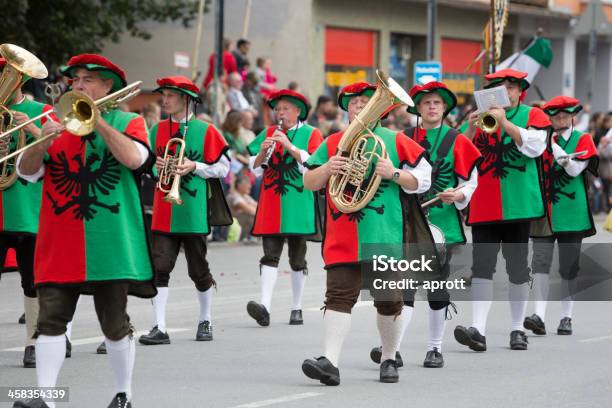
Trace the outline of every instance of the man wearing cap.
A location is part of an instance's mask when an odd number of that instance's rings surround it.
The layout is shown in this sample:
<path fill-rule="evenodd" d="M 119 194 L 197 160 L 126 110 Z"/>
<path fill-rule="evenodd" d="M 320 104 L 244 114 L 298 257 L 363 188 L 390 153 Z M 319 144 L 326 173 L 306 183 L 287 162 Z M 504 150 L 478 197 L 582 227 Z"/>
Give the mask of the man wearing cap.
<path fill-rule="evenodd" d="M 135 352 L 132 326 L 126 311 L 128 294 L 151 299 L 156 293 L 153 283 L 153 270 L 148 247 L 142 206 L 139 196 L 139 173 L 153 156 L 149 149 L 147 129 L 143 118 L 135 114 L 112 109 L 101 114 L 91 134 L 81 137 L 70 134 L 62 125 L 48 120 L 43 126 L 42 136 L 57 135 L 20 155 L 17 165 L 20 176 L 31 182 L 43 177 L 43 192 L 35 257 L 35 281 L 40 304 L 36 348 L 38 387 L 54 387 L 64 360 L 66 324 L 71 321 L 80 294 L 92 294 L 115 379 L 116 394 L 108 407 L 131 407 L 131 383 Z M 72 80 L 72 89 L 86 94 L 95 101 L 126 86 L 126 77 L 123 70 L 104 57 L 93 54 L 83 54 L 71 58 L 60 71 Z M 54 407 L 55 403 L 39 400 L 15 403 L 17 407 Z"/>
<path fill-rule="evenodd" d="M 424 85 L 415 85 L 409 93 L 416 106 L 408 107 L 408 112 L 417 115 L 417 127 L 406 129 L 405 134 L 421 145 L 427 152 L 432 165 L 432 185 L 428 192 L 420 196 L 423 201 L 428 201 L 438 196 L 440 200 L 427 209 L 429 222 L 441 230 L 444 235 L 444 243 L 446 247 L 442 278 L 446 279 L 450 273 L 450 262 L 453 248 L 458 245 L 465 244 L 466 240 L 459 211 L 467 206 L 473 193 L 477 186 L 477 165 L 482 159 L 479 151 L 468 138 L 443 123 L 444 119 L 456 106 L 456 98 L 452 91 L 442 82 L 430 82 Z M 442 344 L 448 307 L 450 303 L 449 293 L 443 289 L 427 292 L 429 303 L 429 340 L 428 349 L 423 365 L 430 368 L 443 368 Z M 411 319 L 415 300 L 405 300 L 402 314 L 404 318 L 402 338 Z M 371 351 L 371 357 L 375 362 L 380 363 L 380 346 Z M 398 348 L 397 361 L 403 365 Z"/>
<path fill-rule="evenodd" d="M 555 240 L 559 247 L 559 272 L 562 278 L 561 289 L 561 319 L 556 333 L 560 335 L 572 335 L 572 319 L 573 299 L 576 292 L 582 239 L 596 233 L 588 200 L 587 189 L 588 183 L 585 170 L 590 170 L 596 177 L 598 165 L 597 150 L 590 134 L 580 132 L 574 129 L 574 117 L 581 111 L 582 107 L 577 99 L 566 96 L 556 96 L 541 107 L 552 122 L 553 134 L 548 147 L 543 155 L 543 174 L 547 215 L 540 223 L 544 224 L 544 228 L 532 228 L 533 242 L 533 255 L 531 267 L 534 274 L 535 306 L 535 313 L 524 319 L 524 327 L 539 335 L 546 335 L 545 318 L 549 285 L 549 277 Z"/>
<path fill-rule="evenodd" d="M 454 334 L 457 341 L 475 351 L 486 351 L 486 323 L 493 296 L 493 278 L 500 246 L 506 262 L 506 269 L 509 279 L 509 298 L 511 318 L 510 348 L 514 350 L 526 350 L 528 345 L 523 323 L 529 292 L 530 269 L 527 262 L 530 221 L 544 216 L 543 195 L 538 172 L 538 158 L 546 149 L 546 140 L 550 125 L 549 119 L 540 109 L 521 104 L 521 95 L 529 86 L 526 73 L 510 69 L 505 69 L 485 76 L 488 82 L 486 88 L 504 86 L 507 90 L 511 106 L 504 109 L 494 106 L 489 112 L 497 121 L 500 126 L 496 132 L 489 134 L 475 127 L 479 113 L 471 113 L 465 135 L 472 140 L 483 156 L 479 169 L 478 185 L 470 201 L 467 224 L 472 226 L 473 247 L 472 312 L 472 327 L 456 326 Z"/>
<path fill-rule="evenodd" d="M 319 224 L 314 193 L 304 189 L 302 175 L 304 163 L 322 142 L 322 136 L 319 130 L 305 123 L 310 106 L 305 96 L 285 88 L 272 94 L 266 103 L 275 111 L 278 125 L 267 127 L 246 147 L 251 156 L 250 163 L 256 175 L 263 174 L 257 210 L 251 235 L 262 237 L 264 255 L 260 260 L 261 294 L 260 302 L 250 301 L 247 305 L 247 312 L 260 326 L 268 326 L 270 322 L 271 299 L 278 274 L 278 265 L 285 241 L 287 242 L 291 277 L 293 298 L 289 324 L 296 325 L 303 324 L 302 308 L 301 304 L 307 268 L 305 257 L 306 253 L 306 239 L 316 239 L 319 232 Z M 271 153 L 268 163 L 265 162 L 267 154 Z"/>
<path fill-rule="evenodd" d="M 365 254 L 365 246 L 369 244 L 402 249 L 406 242 L 413 242 L 406 224 L 418 225 L 429 235 L 426 220 L 412 194 L 423 193 L 430 188 L 431 167 L 425 158 L 425 150 L 404 134 L 377 125 L 371 130 L 384 142 L 389 158 L 377 160 L 375 171 L 382 179 L 380 186 L 367 206 L 354 213 L 341 213 L 329 197 L 328 181 L 331 175 L 342 172 L 349 160 L 336 151 L 344 132 L 330 135 L 304 165 L 309 169 L 304 176 L 305 188 L 315 191 L 325 188 L 327 197 L 323 247 L 323 255 L 327 277 L 327 285 L 324 316 L 325 344 L 323 356 L 303 361 L 302 368 L 305 375 L 326 385 L 338 385 L 340 381 L 338 365 L 342 344 L 350 329 L 352 309 L 358 299 L 363 282 L 361 269 L 371 270 L 372 257 Z M 389 298 L 373 301 L 377 311 L 377 326 L 381 337 L 382 353 L 379 378 L 381 382 L 392 383 L 399 380 L 395 355 L 399 345 L 403 322 L 401 293 L 397 297 L 393 292 Z M 366 105 L 377 87 L 364 81 L 346 86 L 339 93 L 338 101 L 339 107 L 348 112 L 349 121 L 353 121 Z M 407 201 L 412 197 L 413 207 L 408 207 Z"/>
<path fill-rule="evenodd" d="M 167 194 L 156 188 L 153 202 L 152 235 L 152 246 L 154 266 L 156 271 L 155 282 L 158 292 L 153 301 L 155 312 L 155 325 L 149 333 L 140 337 L 139 342 L 146 345 L 169 344 L 170 339 L 167 333 L 165 313 L 168 296 L 168 283 L 182 244 L 184 246 L 189 276 L 195 284 L 200 307 L 200 313 L 196 341 L 209 341 L 213 339 L 211 317 L 212 287 L 215 283 L 206 260 L 206 236 L 210 233 L 209 210 L 209 183 L 217 182 L 228 174 L 230 165 L 226 152 L 228 148 L 224 138 L 215 127 L 194 117 L 195 108 L 194 104 L 199 103 L 198 89 L 187 77 L 178 76 L 158 79 L 156 92 L 162 93 L 162 108 L 169 118 L 159 122 L 150 130 L 150 144 L 157 154 L 156 169 L 157 175 L 164 164 L 164 153 L 169 140 L 173 138 L 182 139 L 185 144 L 184 161 L 176 168 L 176 174 L 181 177 L 180 186 L 181 205 L 163 200 Z M 224 194 L 213 194 L 210 198 L 221 200 L 226 207 Z M 174 156 L 176 152 L 169 150 L 169 155 Z"/>
<path fill-rule="evenodd" d="M 23 357 L 23 366 L 27 368 L 36 367 L 34 334 L 38 317 L 39 307 L 34 284 L 34 252 L 38 227 L 39 212 L 42 190 L 42 184 L 39 179 L 36 183 L 30 183 L 18 177 L 13 184 L 0 191 L 0 269 L 5 265 L 8 249 L 13 248 L 15 252 L 21 278 L 21 284 L 24 296 L 24 304 L 26 327 L 26 345 Z M 26 122 L 30 118 L 53 109 L 50 105 L 43 104 L 26 98 L 19 87 L 9 99 L 7 109 L 12 112 L 15 126 Z M 40 136 L 40 128 L 48 119 L 46 117 L 25 127 L 26 143 L 30 143 Z M 12 151 L 16 150 L 19 132 L 14 132 L 0 142 Z M 0 70 L 4 69 L 6 62 L 5 58 L 0 58 Z M 9 165 L 5 162 L 0 167 Z"/>

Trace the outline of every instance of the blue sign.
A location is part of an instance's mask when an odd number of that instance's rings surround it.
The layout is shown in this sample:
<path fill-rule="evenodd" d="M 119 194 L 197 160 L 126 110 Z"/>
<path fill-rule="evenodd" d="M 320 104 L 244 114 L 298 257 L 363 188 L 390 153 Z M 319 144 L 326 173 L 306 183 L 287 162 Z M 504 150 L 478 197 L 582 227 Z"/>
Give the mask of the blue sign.
<path fill-rule="evenodd" d="M 414 85 L 422 85 L 434 81 L 442 82 L 442 64 L 438 61 L 417 61 L 414 65 Z"/>

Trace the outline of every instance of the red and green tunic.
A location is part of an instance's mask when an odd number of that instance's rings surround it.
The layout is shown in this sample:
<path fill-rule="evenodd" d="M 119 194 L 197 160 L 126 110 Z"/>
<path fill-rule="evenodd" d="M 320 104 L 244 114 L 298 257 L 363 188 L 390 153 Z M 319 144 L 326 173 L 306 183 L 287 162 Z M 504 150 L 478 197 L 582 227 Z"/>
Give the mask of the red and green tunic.
<path fill-rule="evenodd" d="M 264 172 L 252 234 L 256 236 L 272 236 L 313 235 L 317 234 L 316 202 L 314 193 L 304 188 L 302 174 L 299 167 L 299 163 L 288 153 L 284 149 L 280 143 L 276 143 L 274 151 Z M 287 137 L 296 148 L 313 154 L 323 140 L 320 130 L 304 123 L 301 127 L 287 131 Z M 259 154 L 262 142 L 273 134 L 277 127 L 267 127 L 248 145 L 247 150 L 252 157 Z"/>
<path fill-rule="evenodd" d="M 152 231 L 167 234 L 189 234 L 206 235 L 210 233 L 208 199 L 209 192 L 207 180 L 192 173 L 181 177 L 180 191 L 183 204 L 179 205 L 169 203 L 163 200 L 166 194 L 158 189 L 155 190 L 153 208 Z M 217 163 L 228 148 L 224 138 L 214 126 L 198 119 L 191 119 L 188 123 L 187 134 L 184 139 L 185 143 L 185 158 L 195 162 L 202 162 L 209 165 Z M 150 143 L 158 156 L 163 157 L 167 143 L 170 138 L 177 137 L 181 138 L 184 132 L 184 122 L 180 123 L 163 120 L 153 127 L 150 132 Z M 172 150 L 169 154 L 175 154 Z"/>
<path fill-rule="evenodd" d="M 29 183 L 19 177 L 14 184 L 4 191 L 0 191 L 0 233 L 22 234 L 33 235 L 37 233 L 42 190 L 42 182 Z M 52 110 L 51 106 L 30 100 L 26 98 L 20 103 L 11 105 L 7 109 L 24 113 L 31 118 L 47 111 Z M 18 132 L 14 132 L 11 137 L 10 152 L 16 149 L 18 138 Z M 40 127 L 46 122 L 47 117 L 35 122 L 36 126 Z M 26 139 L 27 143 L 31 143 L 33 136 L 26 132 Z M 11 162 L 16 163 L 12 159 Z"/>
<path fill-rule="evenodd" d="M 365 248 L 373 246 L 380 248 L 384 247 L 390 253 L 396 253 L 396 259 L 402 259 L 402 244 L 405 240 L 404 235 L 404 224 L 409 218 L 404 213 L 400 198 L 403 192 L 398 184 L 390 180 L 382 180 L 377 192 L 367 206 L 357 212 L 346 214 L 339 211 L 329 197 L 329 189 L 326 187 L 326 197 L 325 232 L 322 251 L 326 268 L 344 264 L 353 264 L 372 261 L 371 254 Z M 415 168 L 425 155 L 425 150 L 414 141 L 402 133 L 382 127 L 376 127 L 373 132 L 383 140 L 390 160 L 397 169 L 405 165 Z M 304 165 L 311 170 L 324 164 L 337 152 L 337 146 L 344 132 L 339 132 L 329 136 Z"/>
<path fill-rule="evenodd" d="M 475 134 L 473 142 L 482 154 L 483 160 L 479 166 L 478 186 L 475 191 L 470 202 L 467 223 L 471 225 L 522 221 L 540 218 L 544 216 L 543 193 L 541 187 L 538 169 L 538 160 L 527 156 L 520 152 L 512 138 L 500 130 L 492 134 L 487 134 L 478 129 Z M 520 104 L 516 107 L 506 112 L 507 118 L 518 127 L 528 129 L 547 130 L 550 126 L 549 118 L 539 109 Z"/>
<path fill-rule="evenodd" d="M 547 210 L 547 218 L 553 234 L 574 233 L 582 233 L 586 237 L 596 233 L 588 201 L 587 190 L 587 180 L 585 171 L 575 177 L 570 176 L 556 161 L 551 150 L 547 149 L 543 155 L 543 166 L 545 195 Z M 590 161 L 588 169 L 596 175 L 598 162 L 597 150 L 590 134 L 583 134 L 575 129 L 567 140 L 558 136 L 557 144 L 568 154 L 584 151 L 588 152 L 573 159 L 575 160 Z"/>
<path fill-rule="evenodd" d="M 107 147 L 102 137 L 95 132 L 81 138 L 65 132 L 56 139 L 48 150 L 44 168 L 43 191 L 39 229 L 35 254 L 35 284 L 41 285 L 85 284 L 82 291 L 89 292 L 91 284 L 122 281 L 130 283 L 130 294 L 151 298 L 156 292 L 152 284 L 153 271 L 139 192 L 140 178 L 137 173 L 119 163 Z M 111 126 L 131 139 L 148 147 L 148 135 L 144 119 L 138 115 L 117 110 L 113 110 L 101 115 Z"/>
<path fill-rule="evenodd" d="M 432 163 L 432 186 L 425 196 L 426 201 L 432 198 L 439 193 L 449 188 L 458 187 L 459 179 L 468 180 L 472 172 L 482 159 L 480 153 L 470 140 L 460 133 L 454 137 L 444 157 L 439 157 L 441 153 L 440 149 L 443 144 L 445 137 L 453 137 L 446 134 L 452 129 L 445 124 L 438 128 L 426 130 L 422 128 L 409 136 L 417 141 L 429 154 L 429 158 Z M 465 243 L 466 241 L 459 212 L 454 204 L 447 204 L 439 201 L 428 209 L 428 220 L 443 231 L 446 244 L 452 244 Z"/>

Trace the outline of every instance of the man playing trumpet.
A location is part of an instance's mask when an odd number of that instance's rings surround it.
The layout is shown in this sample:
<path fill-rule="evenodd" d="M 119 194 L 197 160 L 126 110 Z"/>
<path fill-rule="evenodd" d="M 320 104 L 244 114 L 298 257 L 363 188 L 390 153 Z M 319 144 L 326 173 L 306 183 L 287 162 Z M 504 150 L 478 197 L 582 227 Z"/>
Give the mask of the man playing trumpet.
<path fill-rule="evenodd" d="M 116 393 L 108 407 L 131 407 L 131 383 L 135 352 L 132 326 L 126 310 L 128 295 L 151 298 L 157 293 L 152 283 L 153 273 L 145 229 L 144 216 L 140 199 L 137 172 L 143 169 L 152 155 L 149 149 L 147 129 L 143 117 L 116 109 L 110 109 L 101 113 L 92 133 L 80 138 L 64 130 L 64 126 L 49 120 L 43 125 L 42 136 L 56 135 L 22 153 L 17 162 L 19 175 L 32 183 L 43 177 L 43 192 L 35 257 L 35 278 L 40 306 L 36 346 L 36 368 L 39 387 L 54 387 L 64 360 L 66 324 L 71 321 L 80 294 L 93 294 L 95 308 L 103 333 L 115 379 Z M 126 75 L 122 69 L 103 56 L 91 54 L 83 54 L 71 58 L 60 71 L 71 79 L 72 89 L 84 93 L 94 101 L 126 86 Z M 16 407 L 54 407 L 55 403 L 38 400 L 15 403 Z"/>
<path fill-rule="evenodd" d="M 209 341 L 213 339 L 211 316 L 212 288 L 215 284 L 206 259 L 206 235 L 210 234 L 209 209 L 211 199 L 220 200 L 226 208 L 224 196 L 217 191 L 209 195 L 212 182 L 225 177 L 231 168 L 226 152 L 228 147 L 222 135 L 213 125 L 195 118 L 193 105 L 199 102 L 198 89 L 190 80 L 182 76 L 157 79 L 158 88 L 154 91 L 162 94 L 162 109 L 169 116 L 153 127 L 150 132 L 150 142 L 157 154 L 156 167 L 158 177 L 168 175 L 172 183 L 180 178 L 178 192 L 181 196 L 169 201 L 166 193 L 157 188 L 154 196 L 152 226 L 153 259 L 156 272 L 155 282 L 158 292 L 153 301 L 155 313 L 155 324 L 149 333 L 140 337 L 139 342 L 145 345 L 170 344 L 170 340 L 166 327 L 166 309 L 169 279 L 179 253 L 180 245 L 184 246 L 189 276 L 195 284 L 200 307 L 199 321 L 195 339 L 199 341 Z M 168 167 L 168 161 L 179 154 L 181 140 L 184 145 L 182 162 L 176 164 L 175 170 Z M 163 157 L 168 146 L 168 157 Z M 178 143 L 170 140 L 174 138 L 180 139 Z"/>

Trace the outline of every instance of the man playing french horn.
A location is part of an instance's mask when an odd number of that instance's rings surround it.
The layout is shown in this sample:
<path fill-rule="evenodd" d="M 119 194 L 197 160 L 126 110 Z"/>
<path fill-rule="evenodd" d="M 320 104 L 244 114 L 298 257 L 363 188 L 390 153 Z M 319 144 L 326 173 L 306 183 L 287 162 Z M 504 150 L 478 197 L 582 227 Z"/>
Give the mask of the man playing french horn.
<path fill-rule="evenodd" d="M 37 331 L 36 366 L 39 387 L 54 387 L 64 360 L 66 324 L 72 319 L 80 294 L 92 294 L 114 375 L 116 394 L 108 407 L 131 407 L 131 383 L 135 352 L 132 326 L 126 310 L 128 294 L 151 298 L 157 293 L 152 283 L 153 270 L 148 248 L 137 172 L 144 168 L 152 155 L 149 149 L 146 125 L 142 116 L 118 110 L 111 103 L 96 117 L 98 108 L 89 101 L 93 114 L 93 123 L 74 118 L 70 120 L 60 117 L 61 124 L 49 120 L 44 124 L 41 138 L 51 136 L 20 155 L 17 163 L 19 176 L 34 183 L 43 177 L 43 192 L 35 257 L 35 279 L 40 307 Z M 103 56 L 92 54 L 84 54 L 72 57 L 60 71 L 71 79 L 72 89 L 81 93 L 73 93 L 84 104 L 89 98 L 96 100 L 126 87 L 126 75 L 122 69 Z M 52 401 L 35 400 L 15 403 L 16 407 L 55 407 Z M 65 130 L 64 126 L 77 126 L 91 132 L 80 138 Z"/>
<path fill-rule="evenodd" d="M 228 174 L 230 167 L 229 158 L 225 155 L 228 147 L 223 137 L 215 127 L 194 117 L 193 104 L 200 102 L 199 89 L 185 76 L 158 78 L 156 92 L 162 93 L 162 108 L 169 118 L 159 122 L 150 130 L 150 142 L 157 155 L 156 170 L 160 180 L 154 196 L 152 227 L 153 260 L 156 272 L 155 283 L 159 293 L 153 300 L 155 315 L 155 324 L 149 333 L 140 337 L 139 342 L 145 345 L 170 344 L 170 340 L 166 327 L 166 309 L 169 279 L 179 253 L 180 245 L 184 246 L 188 273 L 195 285 L 200 307 L 199 320 L 195 340 L 200 341 L 209 341 L 213 339 L 211 318 L 212 288 L 215 283 L 206 260 L 206 237 L 210 232 L 211 200 L 220 200 L 223 207 L 228 208 L 220 188 L 211 192 L 212 184 Z"/>
<path fill-rule="evenodd" d="M 389 92 L 387 88 L 388 79 L 382 79 L 375 85 L 363 82 L 348 85 L 340 91 L 338 101 L 339 107 L 348 112 L 350 125 L 346 130 L 330 135 L 305 163 L 304 186 L 313 191 L 325 189 L 327 198 L 323 255 L 327 277 L 327 284 L 324 319 L 325 335 L 325 348 L 322 357 L 305 360 L 301 366 L 305 375 L 326 385 L 338 385 L 340 381 L 338 366 L 342 344 L 350 329 L 352 309 L 358 299 L 362 285 L 362 268 L 372 264 L 372 257 L 365 254 L 365 246 L 373 243 L 403 249 L 403 243 L 408 242 L 407 224 L 418 223 L 429 233 L 426 222 L 418 204 L 409 209 L 404 198 L 411 194 L 423 193 L 430 188 L 431 167 L 425 158 L 425 150 L 401 132 L 396 132 L 378 125 L 378 121 L 391 106 L 385 106 L 385 102 L 398 97 L 403 104 L 412 104 L 410 97 L 402 90 L 390 98 L 380 97 Z M 378 159 L 366 176 L 366 180 L 375 175 L 380 177 L 380 183 L 370 201 L 357 212 L 344 212 L 339 209 L 332 195 L 332 179 L 340 175 L 346 175 L 350 162 L 337 151 L 349 129 L 351 135 L 368 134 L 363 126 L 369 126 L 375 135 L 381 139 L 388 156 Z M 386 383 L 395 382 L 399 380 L 395 355 L 399 345 L 403 318 L 401 313 L 403 304 L 401 293 L 395 292 L 385 301 L 378 301 L 375 295 L 374 305 L 377 310 L 377 326 L 381 337 L 382 351 L 380 370 L 380 381 Z M 382 114 L 364 121 L 365 116 L 372 116 L 369 112 L 378 109 Z"/>

